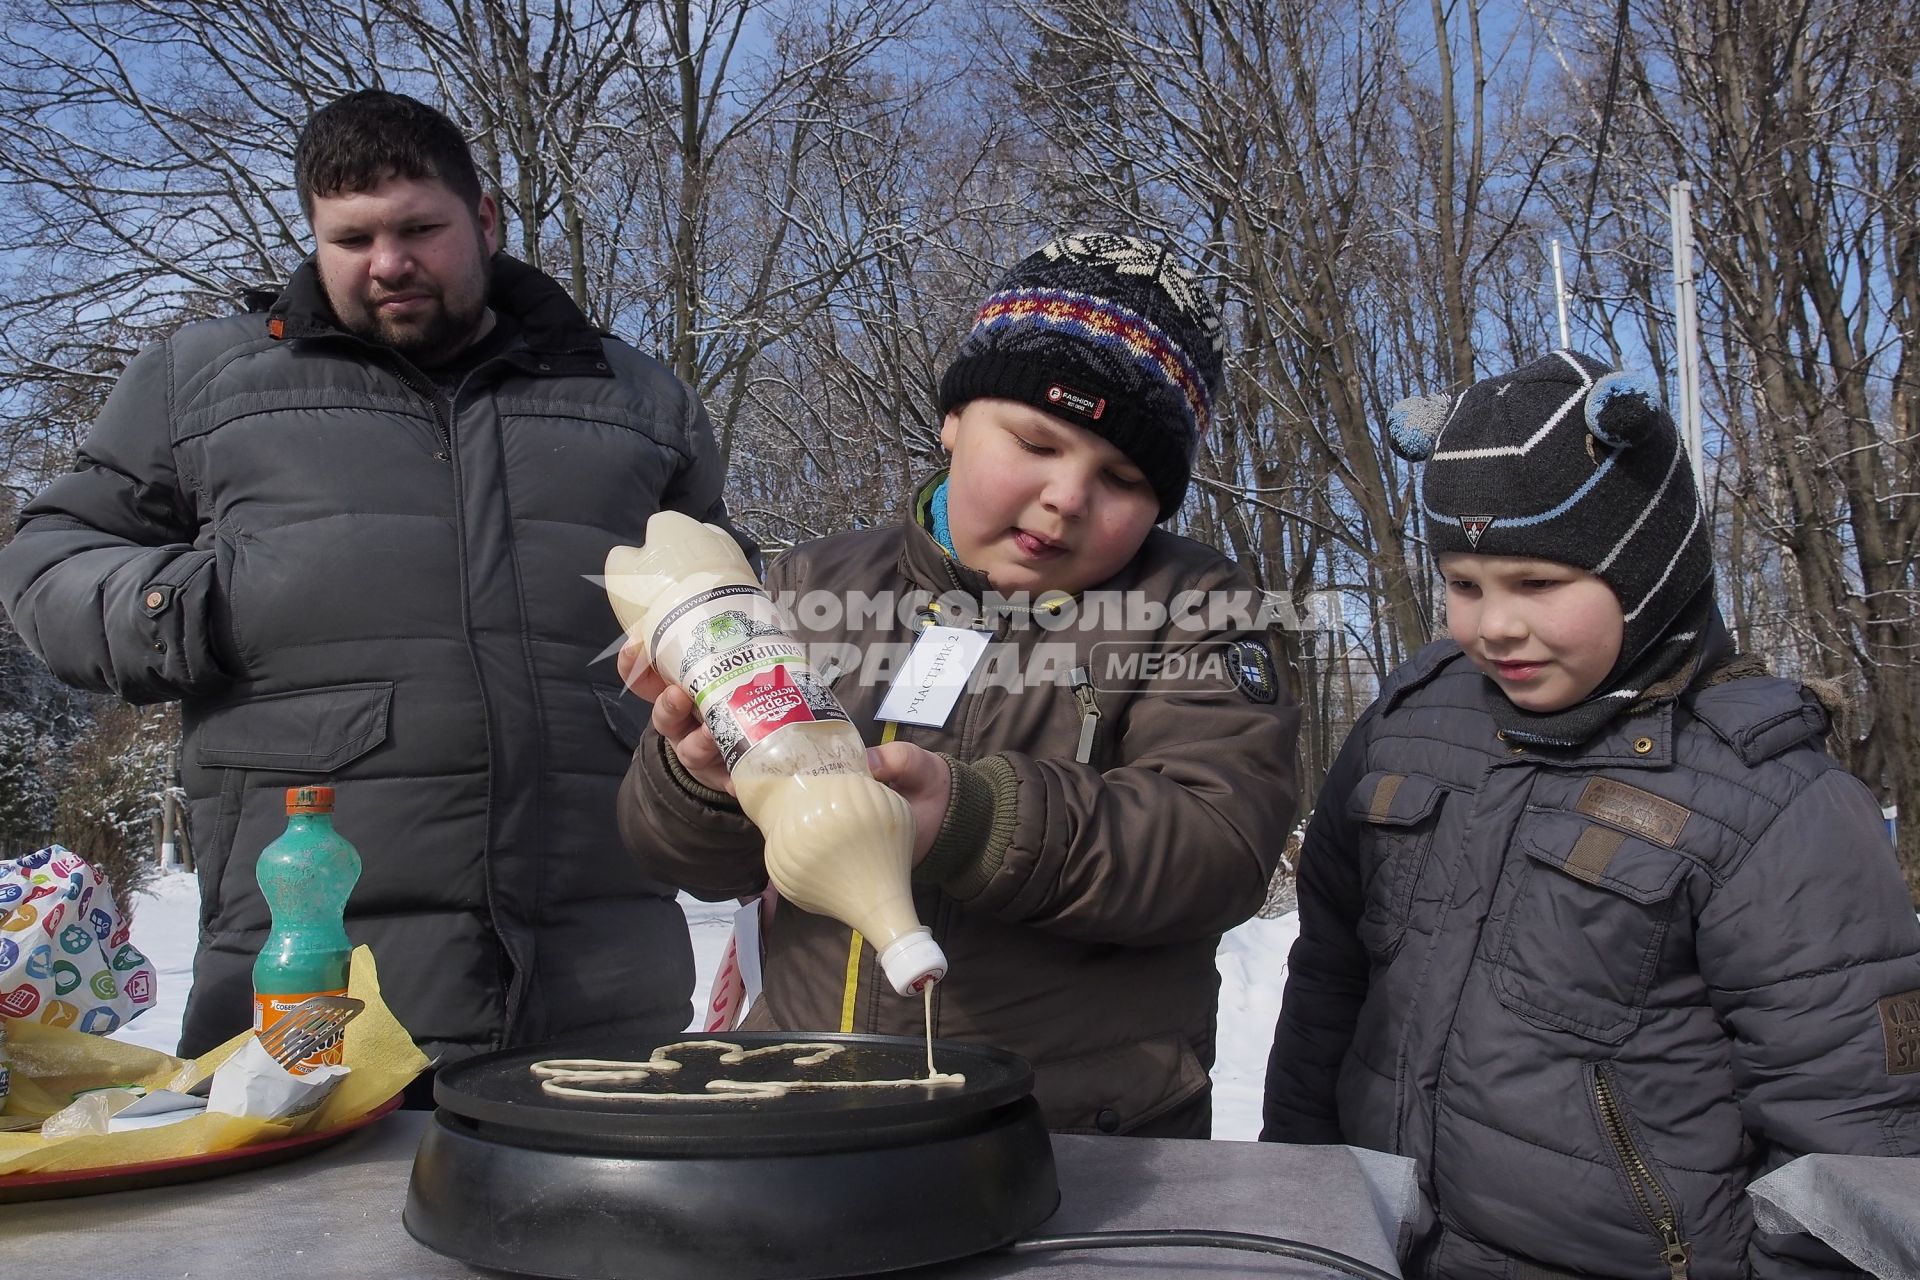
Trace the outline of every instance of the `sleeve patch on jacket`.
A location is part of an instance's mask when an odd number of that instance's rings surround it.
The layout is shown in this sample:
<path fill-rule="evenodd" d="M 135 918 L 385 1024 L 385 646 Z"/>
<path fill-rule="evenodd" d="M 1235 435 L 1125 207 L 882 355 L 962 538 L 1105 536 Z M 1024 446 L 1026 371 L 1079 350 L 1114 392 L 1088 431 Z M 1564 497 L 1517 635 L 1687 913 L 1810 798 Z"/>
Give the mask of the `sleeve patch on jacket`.
<path fill-rule="evenodd" d="M 1920 1072 L 1920 989 L 1882 998 L 1878 1003 L 1886 1047 L 1886 1069 L 1889 1075 L 1902 1075 Z"/>
<path fill-rule="evenodd" d="M 1250 701 L 1261 704 L 1273 704 L 1277 699 L 1278 689 L 1273 662 L 1270 653 L 1264 644 L 1255 640 L 1241 640 L 1235 643 L 1236 668 L 1236 685 Z"/>
<path fill-rule="evenodd" d="M 1574 807 L 1576 811 L 1670 848 L 1675 845 L 1691 811 L 1682 806 L 1640 789 L 1608 778 L 1596 777 L 1589 782 Z"/>

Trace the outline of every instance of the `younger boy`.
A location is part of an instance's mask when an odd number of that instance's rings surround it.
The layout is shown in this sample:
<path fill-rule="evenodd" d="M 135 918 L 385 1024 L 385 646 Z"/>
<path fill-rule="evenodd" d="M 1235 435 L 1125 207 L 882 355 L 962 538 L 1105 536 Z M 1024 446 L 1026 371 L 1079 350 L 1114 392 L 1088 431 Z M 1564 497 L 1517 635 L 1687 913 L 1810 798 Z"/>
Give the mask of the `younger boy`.
<path fill-rule="evenodd" d="M 1640 382 L 1564 351 L 1453 396 L 1403 402 L 1389 420 L 1396 452 L 1426 462 L 1420 494 L 1445 585 L 1449 634 L 1390 676 L 1331 771 L 1306 835 L 1299 885 L 1301 920 L 1268 1074 L 1264 1139 L 1357 1144 L 1415 1157 L 1439 1222 L 1409 1274 L 1432 1276 L 1742 1277 L 1827 1274 L 1840 1260 L 1811 1239 L 1757 1234 L 1744 1188 L 1754 1178 L 1803 1152 L 1920 1153 L 1920 1071 L 1901 1049 L 1920 1037 L 1920 929 L 1869 792 L 1823 751 L 1829 717 L 1812 693 L 1735 654 L 1714 603 L 1709 542 L 1684 448 L 1667 413 Z"/>
<path fill-rule="evenodd" d="M 988 300 L 940 387 L 941 439 L 952 465 L 918 489 L 906 523 L 802 544 L 771 568 L 768 589 L 798 599 L 794 633 L 817 653 L 849 653 L 834 690 L 866 737 L 876 775 L 907 797 L 916 817 L 915 905 L 952 965 L 933 995 L 933 1034 L 1008 1049 L 1030 1060 L 1047 1123 L 1060 1130 L 1208 1137 L 1218 937 L 1260 907 L 1293 800 L 1294 710 L 1282 693 L 1248 578 L 1214 550 L 1154 528 L 1179 508 L 1220 381 L 1219 323 L 1205 297 L 1164 250 L 1124 236 L 1092 235 L 1055 240 L 1017 265 Z M 649 874 L 711 900 L 758 892 L 766 883 L 760 837 L 732 800 L 727 775 L 683 692 L 644 670 L 633 681 L 656 705 L 622 793 L 622 827 Z M 873 950 L 840 922 L 781 903 L 765 928 L 764 989 L 744 1028 L 922 1034 L 922 1004 L 880 981 Z M 925 625 L 990 630 L 993 637 L 958 702 L 932 723 L 879 720 L 888 668 L 871 657 L 904 653 Z M 856 596 L 883 608 L 815 608 Z"/>

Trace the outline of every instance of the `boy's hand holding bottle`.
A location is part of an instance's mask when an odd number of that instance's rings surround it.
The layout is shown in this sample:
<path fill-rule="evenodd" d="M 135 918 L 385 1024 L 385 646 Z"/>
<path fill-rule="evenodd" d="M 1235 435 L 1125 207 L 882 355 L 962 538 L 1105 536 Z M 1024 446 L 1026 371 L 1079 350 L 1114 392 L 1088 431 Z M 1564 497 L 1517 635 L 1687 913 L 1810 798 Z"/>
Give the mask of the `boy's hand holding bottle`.
<path fill-rule="evenodd" d="M 867 749 L 868 766 L 873 776 L 905 799 L 913 814 L 916 835 L 913 850 L 913 863 L 916 867 L 925 859 L 944 825 L 951 798 L 952 772 L 946 760 L 916 744 L 896 741 Z"/>
<path fill-rule="evenodd" d="M 735 790 L 717 744 L 685 690 L 665 680 L 649 662 L 639 641 L 631 638 L 622 646 L 616 661 L 622 680 L 637 696 L 652 702 L 651 725 L 669 745 L 690 778 L 715 791 L 734 796 Z M 868 749 L 866 758 L 873 776 L 907 800 L 915 820 L 914 866 L 925 858 L 944 823 L 951 796 L 951 769 L 938 755 L 912 743 L 894 742 Z"/>
<path fill-rule="evenodd" d="M 629 690 L 652 703 L 650 724 L 670 746 L 687 774 L 702 786 L 729 796 L 737 794 L 718 745 L 695 706 L 692 697 L 683 689 L 666 680 L 650 663 L 640 639 L 629 637 L 616 658 L 617 670 Z"/>

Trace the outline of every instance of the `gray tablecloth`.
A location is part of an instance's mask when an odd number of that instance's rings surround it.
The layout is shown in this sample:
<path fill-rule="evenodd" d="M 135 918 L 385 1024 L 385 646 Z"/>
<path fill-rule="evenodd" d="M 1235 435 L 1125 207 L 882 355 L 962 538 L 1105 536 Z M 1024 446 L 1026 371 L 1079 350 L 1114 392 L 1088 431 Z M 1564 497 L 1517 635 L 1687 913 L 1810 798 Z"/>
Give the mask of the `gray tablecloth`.
<path fill-rule="evenodd" d="M 412 1160 L 427 1115 L 400 1111 L 330 1148 L 279 1166 L 170 1187 L 0 1206 L 0 1275 L 9 1280 L 157 1280 L 162 1277 L 420 1277 L 424 1280 L 487 1275 L 426 1250 L 406 1234 L 401 1218 Z M 1062 1194 L 1061 1208 L 1035 1234 L 1146 1228 L 1203 1228 L 1283 1236 L 1343 1252 L 1392 1273 L 1420 1204 L 1411 1161 L 1338 1147 L 1061 1136 L 1053 1140 Z M 1111 1280 L 1119 1276 L 1204 1275 L 1209 1280 L 1321 1279 L 1335 1273 L 1315 1264 L 1259 1255 L 1200 1249 L 1153 1249 L 987 1256 L 898 1275 L 916 1280 L 969 1280 L 1033 1274 L 1052 1280 Z"/>
<path fill-rule="evenodd" d="M 1920 1159 L 1815 1154 L 1798 1158 L 1753 1183 L 1748 1190 L 1755 1203 L 1757 1224 L 1765 1231 L 1807 1231 L 1880 1280 L 1913 1280 L 1920 1275 Z"/>

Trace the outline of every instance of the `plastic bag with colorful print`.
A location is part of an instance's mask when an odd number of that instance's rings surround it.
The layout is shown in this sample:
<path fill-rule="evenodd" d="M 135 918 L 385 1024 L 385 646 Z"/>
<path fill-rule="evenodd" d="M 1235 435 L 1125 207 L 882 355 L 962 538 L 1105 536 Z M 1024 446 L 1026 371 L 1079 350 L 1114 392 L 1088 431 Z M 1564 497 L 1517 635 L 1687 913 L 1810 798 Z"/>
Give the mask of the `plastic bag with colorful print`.
<path fill-rule="evenodd" d="M 58 844 L 13 861 L 0 861 L 0 1018 L 38 1022 L 102 1036 L 125 1024 L 156 1002 L 156 978 L 151 962 L 130 943 L 130 922 L 119 910 L 109 885 L 85 859 Z"/>

